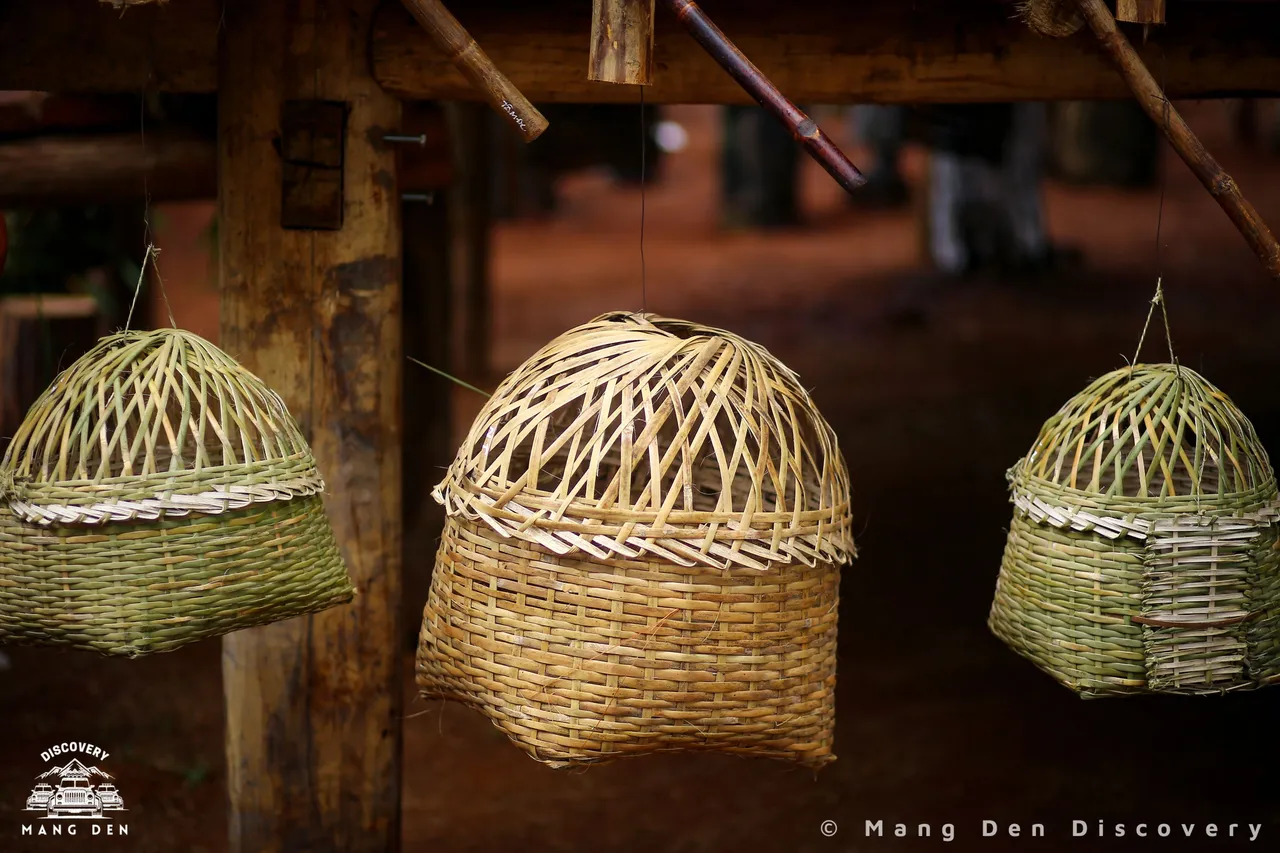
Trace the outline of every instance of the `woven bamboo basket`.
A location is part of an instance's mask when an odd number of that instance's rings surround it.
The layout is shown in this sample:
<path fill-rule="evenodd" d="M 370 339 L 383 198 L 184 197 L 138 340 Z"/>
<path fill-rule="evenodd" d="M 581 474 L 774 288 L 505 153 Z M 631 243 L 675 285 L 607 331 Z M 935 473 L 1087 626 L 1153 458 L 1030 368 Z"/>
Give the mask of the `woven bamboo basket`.
<path fill-rule="evenodd" d="M 613 313 L 571 330 L 541 349 L 505 380 L 483 408 L 435 497 L 446 507 L 447 521 L 424 614 L 416 670 L 423 696 L 461 701 L 481 711 L 533 758 L 557 768 L 658 751 L 701 749 L 794 760 L 815 767 L 832 761 L 839 566 L 853 556 L 848 475 L 833 432 L 793 373 L 758 345 L 720 330 L 649 315 Z"/>
<path fill-rule="evenodd" d="M 131 657 L 171 650 L 193 641 L 322 609 L 350 600 L 354 592 L 324 511 L 321 480 L 309 447 L 280 398 L 230 357 L 200 337 L 177 329 L 109 335 L 59 376 L 32 407 L 9 446 L 0 469 L 0 643 L 66 646 Z"/>
<path fill-rule="evenodd" d="M 1271 464 L 1249 421 L 1222 392 L 1193 370 L 1172 364 L 1149 364 L 1116 370 L 1095 381 L 1046 422 L 1030 453 L 1009 472 L 1014 511 L 989 622 L 994 633 L 1061 683 L 1087 697 L 1146 693 L 1215 694 L 1269 684 L 1280 677 L 1280 553 L 1276 546 L 1277 488 Z"/>

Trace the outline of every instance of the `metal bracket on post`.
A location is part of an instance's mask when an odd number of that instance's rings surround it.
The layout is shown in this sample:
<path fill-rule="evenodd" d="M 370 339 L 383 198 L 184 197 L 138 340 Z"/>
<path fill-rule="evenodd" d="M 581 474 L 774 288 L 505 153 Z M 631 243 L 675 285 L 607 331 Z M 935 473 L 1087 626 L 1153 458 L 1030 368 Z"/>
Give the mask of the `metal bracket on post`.
<path fill-rule="evenodd" d="M 293 230 L 338 230 L 342 229 L 344 204 L 343 179 L 347 105 L 342 102 L 310 100 L 286 101 L 282 110 L 280 152 L 282 160 L 282 191 L 281 228 Z"/>

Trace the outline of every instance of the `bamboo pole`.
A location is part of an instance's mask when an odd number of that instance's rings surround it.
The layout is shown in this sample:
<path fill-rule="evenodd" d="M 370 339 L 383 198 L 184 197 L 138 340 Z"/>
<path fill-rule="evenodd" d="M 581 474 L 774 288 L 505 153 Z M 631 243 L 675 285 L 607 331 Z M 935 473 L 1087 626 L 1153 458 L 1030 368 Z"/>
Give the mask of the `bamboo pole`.
<path fill-rule="evenodd" d="M 759 103 L 787 127 L 810 155 L 847 191 L 853 191 L 866 183 L 866 179 L 831 139 L 824 134 L 815 122 L 782 94 L 778 89 L 727 37 L 692 0 L 664 0 L 665 5 L 670 8 L 692 37 Z"/>
<path fill-rule="evenodd" d="M 404 5 L 458 70 L 486 99 L 493 109 L 511 124 L 526 142 L 532 142 L 547 128 L 548 123 L 542 115 L 496 66 L 475 40 L 439 0 L 402 0 Z"/>
<path fill-rule="evenodd" d="M 588 80 L 618 84 L 651 85 L 653 81 L 654 49 L 654 20 L 655 0 L 593 0 L 593 8 Z"/>
<path fill-rule="evenodd" d="M 1210 154 L 1166 97 L 1128 40 L 1120 31 L 1104 0 L 1077 0 L 1082 15 L 1102 44 L 1106 53 L 1134 93 L 1138 102 L 1164 133 L 1175 150 L 1226 213 L 1256 254 L 1271 277 L 1280 281 L 1280 245 L 1252 205 L 1245 199 L 1234 181 Z"/>

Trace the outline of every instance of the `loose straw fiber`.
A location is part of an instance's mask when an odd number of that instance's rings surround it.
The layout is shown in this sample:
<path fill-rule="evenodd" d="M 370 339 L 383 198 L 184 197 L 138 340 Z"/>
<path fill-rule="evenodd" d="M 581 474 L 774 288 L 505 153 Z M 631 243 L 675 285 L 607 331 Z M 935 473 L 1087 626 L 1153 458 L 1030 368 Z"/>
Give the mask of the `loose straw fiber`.
<path fill-rule="evenodd" d="M 60 645 L 131 657 L 169 650 L 199 639 L 319 610 L 350 600 L 353 591 L 322 505 L 323 483 L 308 446 L 280 398 L 225 353 L 197 336 L 177 329 L 112 334 L 61 374 L 30 410 L 0 465 L 0 643 Z"/>
<path fill-rule="evenodd" d="M 1280 677 L 1280 551 L 1276 550 L 1277 487 L 1272 468 L 1251 424 L 1222 392 L 1192 370 L 1174 364 L 1148 364 L 1113 371 L 1091 384 L 1045 424 L 1031 452 L 1010 471 L 1014 514 L 990 616 L 993 632 L 1060 682 L 1087 697 L 1143 693 L 1212 694 L 1261 686 Z"/>
<path fill-rule="evenodd" d="M 832 761 L 839 565 L 853 557 L 848 475 L 833 433 L 793 373 L 762 348 L 725 331 L 648 315 L 618 313 L 602 316 L 553 340 L 506 379 L 484 407 L 436 495 L 449 515 L 425 612 L 417 661 L 418 683 L 426 697 L 455 699 L 479 709 L 534 758 L 557 767 L 605 761 L 629 754 L 678 749 L 707 749 L 789 759 L 816 766 Z"/>

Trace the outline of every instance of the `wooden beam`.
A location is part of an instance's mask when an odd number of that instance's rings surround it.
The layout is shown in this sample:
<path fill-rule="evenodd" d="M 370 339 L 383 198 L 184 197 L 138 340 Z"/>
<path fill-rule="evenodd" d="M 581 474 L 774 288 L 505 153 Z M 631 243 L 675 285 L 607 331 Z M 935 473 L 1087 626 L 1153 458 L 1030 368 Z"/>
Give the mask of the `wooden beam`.
<path fill-rule="evenodd" d="M 141 200 L 148 194 L 153 202 L 216 198 L 216 146 L 214 140 L 183 132 L 152 132 L 142 136 L 136 133 L 123 134 L 38 137 L 0 142 L 0 208 L 83 205 L 115 203 L 124 200 Z"/>
<path fill-rule="evenodd" d="M 729 36 L 792 99 L 800 103 L 929 102 L 1120 99 L 1130 95 L 1089 38 L 1046 39 L 1033 34 L 1015 15 L 1011 3 L 976 0 L 881 0 L 860 3 L 832 0 L 785 4 L 772 0 L 719 1 L 707 8 Z M 221 0 L 190 0 L 132 8 L 123 16 L 106 5 L 50 1 L 0 3 L 0 89 L 70 92 L 213 92 L 217 86 L 217 32 L 222 19 Z M 1280 2 L 1176 2 L 1168 20 L 1141 50 L 1144 60 L 1161 70 L 1171 97 L 1280 96 Z M 493 0 L 457 5 L 457 16 L 500 68 L 533 102 L 634 102 L 634 90 L 584 80 L 590 50 L 591 6 L 581 0 Z M 375 78 L 391 91 L 416 100 L 476 100 L 480 97 L 403 8 L 391 2 L 377 16 L 371 57 Z M 749 99 L 669 16 L 657 17 L 654 85 L 645 89 L 649 103 L 750 103 Z"/>
<path fill-rule="evenodd" d="M 230 635 L 224 640 L 223 669 L 226 710 L 231 853 L 384 853 L 398 849 L 402 697 L 401 576 L 401 232 L 394 149 L 381 138 L 399 128 L 400 104 L 370 79 L 365 51 L 374 0 L 310 0 L 306 2 L 227 0 L 220 58 L 219 127 L 219 247 L 222 345 L 282 396 L 307 435 L 326 481 L 327 513 L 359 594 L 353 603 L 316 615 Z M 277 148 L 283 105 L 290 99 L 330 99 L 347 103 L 343 228 L 336 231 L 286 231 L 280 226 L 282 162 Z"/>
<path fill-rule="evenodd" d="M 744 0 L 707 7 L 723 30 L 790 99 L 799 103 L 934 102 L 1118 99 L 1131 95 L 1092 41 L 1086 37 L 1055 40 L 1037 36 L 1015 17 L 1010 4 L 924 0 L 911 2 L 781 4 L 773 0 Z M 1185 3 L 1141 53 L 1163 71 L 1171 97 L 1209 97 L 1243 93 L 1280 94 L 1280 3 Z M 459 19 L 521 90 L 535 102 L 635 102 L 633 89 L 585 80 L 582 70 L 589 62 L 590 5 L 586 3 L 529 3 L 518 0 L 496 0 L 458 7 Z M 397 7 L 388 7 L 376 18 L 372 57 L 375 77 L 390 91 L 418 99 L 472 100 L 467 83 Z M 666 14 L 657 19 L 654 83 L 644 93 L 649 103 L 752 103 L 750 97 Z"/>
<path fill-rule="evenodd" d="M 26 90 L 73 93 L 86 92 L 140 93 L 145 91 L 212 92 L 217 88 L 217 56 L 219 27 L 222 20 L 223 0 L 182 0 L 169 4 L 147 4 L 122 12 L 105 4 L 60 0 L 42 0 L 38 2 L 0 2 L 0 90 Z"/>

